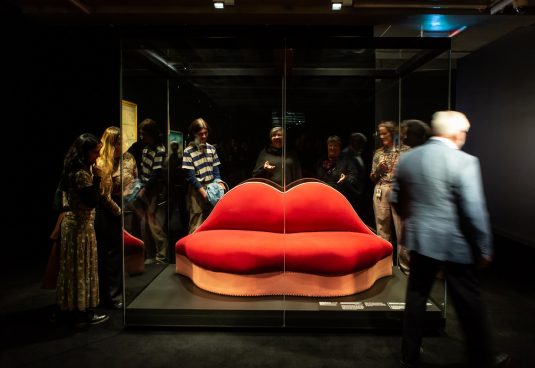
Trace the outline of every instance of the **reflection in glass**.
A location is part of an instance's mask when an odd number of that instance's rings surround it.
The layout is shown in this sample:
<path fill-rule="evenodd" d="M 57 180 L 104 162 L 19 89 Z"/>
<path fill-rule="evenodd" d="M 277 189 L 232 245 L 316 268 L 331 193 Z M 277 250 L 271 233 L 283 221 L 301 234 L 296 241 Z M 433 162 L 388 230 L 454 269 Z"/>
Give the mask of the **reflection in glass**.
<path fill-rule="evenodd" d="M 400 154 L 408 150 L 407 146 L 399 144 L 398 125 L 391 121 L 378 123 L 378 133 L 381 146 L 374 153 L 370 178 L 375 184 L 373 199 L 374 211 L 375 215 L 377 235 L 390 242 L 394 242 L 394 235 L 398 242 L 401 237 L 401 219 L 394 208 L 389 201 L 391 191 L 396 167 Z"/>
<path fill-rule="evenodd" d="M 268 145 L 260 151 L 254 168 L 252 174 L 253 178 L 263 178 L 274 182 L 282 187 L 284 186 L 283 179 L 285 178 L 287 185 L 301 178 L 301 165 L 296 155 L 292 152 L 286 152 L 285 159 L 283 157 L 283 141 L 284 131 L 281 126 L 276 126 L 270 130 L 270 141 Z M 285 169 L 285 175 L 282 174 Z"/>
<path fill-rule="evenodd" d="M 147 118 L 141 122 L 140 127 L 141 138 L 143 145 L 141 157 L 141 164 L 140 177 L 142 186 L 136 198 L 136 208 L 139 218 L 142 238 L 145 244 L 145 248 L 146 264 L 165 264 L 168 260 L 168 245 L 167 234 L 164 228 L 167 212 L 166 204 L 167 202 L 167 179 L 164 175 L 163 165 L 166 158 L 166 150 L 163 144 L 162 135 L 157 123 L 153 119 Z"/>

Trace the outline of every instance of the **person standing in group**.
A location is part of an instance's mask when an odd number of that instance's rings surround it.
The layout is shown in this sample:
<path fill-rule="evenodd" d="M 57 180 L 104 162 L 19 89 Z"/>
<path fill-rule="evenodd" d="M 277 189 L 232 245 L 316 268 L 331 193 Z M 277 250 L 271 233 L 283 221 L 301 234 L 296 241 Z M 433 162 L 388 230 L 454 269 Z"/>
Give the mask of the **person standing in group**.
<path fill-rule="evenodd" d="M 422 121 L 414 119 L 403 120 L 400 126 L 400 134 L 401 142 L 412 149 L 425 143 L 429 138 L 431 134 L 429 126 Z M 399 267 L 403 273 L 408 274 L 410 271 L 410 257 L 409 252 L 404 244 L 398 240 L 398 261 Z"/>
<path fill-rule="evenodd" d="M 101 137 L 102 146 L 100 152 L 100 156 L 95 163 L 101 174 L 101 194 L 104 200 L 96 207 L 95 228 L 97 240 L 98 253 L 100 292 L 101 306 L 118 309 L 122 308 L 122 258 L 121 254 L 122 244 L 121 203 L 121 186 L 120 171 L 121 151 L 120 128 L 111 125 L 104 132 Z"/>
<path fill-rule="evenodd" d="M 170 237 L 169 241 L 173 244 L 189 232 L 186 225 L 188 216 L 186 212 L 186 189 L 185 191 L 186 182 L 182 168 L 182 157 L 183 153 L 181 148 L 182 142 L 171 141 L 169 145 L 169 154 L 167 158 L 164 162 L 164 170 L 167 174 L 169 186 L 169 204 L 168 208 L 169 216 L 168 225 Z"/>
<path fill-rule="evenodd" d="M 403 120 L 400 126 L 401 140 L 402 143 L 412 148 L 416 147 L 425 143 L 429 139 L 430 135 L 430 129 L 428 125 L 421 120 L 413 119 Z"/>
<path fill-rule="evenodd" d="M 144 145 L 142 152 L 140 177 L 142 186 L 137 195 L 136 205 L 141 204 L 141 208 L 136 209 L 141 213 L 141 232 L 146 251 L 146 264 L 165 264 L 168 260 L 168 240 L 166 231 L 164 231 L 164 225 L 167 214 L 167 210 L 165 205 L 167 200 L 167 186 L 166 179 L 163 173 L 163 165 L 166 158 L 166 150 L 162 142 L 162 136 L 157 124 L 154 120 L 149 118 L 144 120 L 140 123 L 140 131 Z"/>
<path fill-rule="evenodd" d="M 97 244 L 94 226 L 95 212 L 95 207 L 101 199 L 100 192 L 101 177 L 95 163 L 100 154 L 100 150 L 102 145 L 94 135 L 85 132 L 77 138 L 69 149 L 65 157 L 60 189 L 63 193 L 63 208 L 65 212 L 61 225 L 60 264 L 56 290 L 57 296 L 57 304 L 61 313 L 67 315 L 69 319 L 78 323 L 99 324 L 109 319 L 109 315 L 95 313 L 95 309 L 99 303 L 99 286 Z"/>
<path fill-rule="evenodd" d="M 480 293 L 476 266 L 489 264 L 493 256 L 492 238 L 481 180 L 480 166 L 477 158 L 461 151 L 470 125 L 465 115 L 455 111 L 439 111 L 434 114 L 432 120 L 433 137 L 425 144 L 406 153 L 400 158 L 390 200 L 404 221 L 403 242 L 410 251 L 410 271 L 407 290 L 403 329 L 401 367 L 416 367 L 419 363 L 425 316 L 426 304 L 437 273 L 443 270 L 452 300 L 465 334 L 471 367 L 494 367 L 505 366 L 510 359 L 507 354 L 494 355 L 492 344 Z"/>
<path fill-rule="evenodd" d="M 192 140 L 184 150 L 182 167 L 185 171 L 185 176 L 189 186 L 187 196 L 187 205 L 189 213 L 189 233 L 192 233 L 199 227 L 209 214 L 212 208 L 208 200 L 207 185 L 213 182 L 218 182 L 222 189 L 226 189 L 225 185 L 221 182 L 219 167 L 220 163 L 215 147 L 207 142 L 209 131 L 209 125 L 203 118 L 196 118 L 190 125 L 189 130 L 189 135 Z"/>
<path fill-rule="evenodd" d="M 268 179 L 276 183 L 282 187 L 291 183 L 301 178 L 301 166 L 296 156 L 292 153 L 286 153 L 286 157 L 283 159 L 283 152 L 284 136 L 282 127 L 276 126 L 271 129 L 270 134 L 270 141 L 267 147 L 261 150 L 257 159 L 255 167 L 251 175 L 256 178 L 263 178 Z M 283 176 L 283 165 L 285 171 Z"/>
<path fill-rule="evenodd" d="M 370 189 L 368 173 L 369 168 L 365 164 L 362 154 L 366 146 L 367 140 L 364 134 L 357 132 L 350 134 L 348 146 L 342 152 L 342 156 L 344 156 L 352 169 L 353 175 L 352 180 L 348 181 L 345 187 L 348 199 L 359 216 L 367 224 L 372 223 L 373 219 L 371 212 L 372 203 L 370 200 L 369 191 Z"/>
<path fill-rule="evenodd" d="M 350 167 L 350 163 L 346 156 L 341 155 L 342 149 L 342 140 L 337 135 L 332 135 L 327 138 L 326 142 L 327 154 L 316 163 L 316 178 L 324 182 L 340 192 L 345 196 L 347 196 L 345 188 L 346 183 L 354 180 L 352 167 Z"/>
<path fill-rule="evenodd" d="M 389 121 L 385 122 L 381 122 L 378 126 L 379 139 L 381 140 L 382 146 L 376 150 L 373 157 L 370 178 L 375 185 L 373 196 L 373 205 L 375 217 L 377 235 L 391 243 L 393 239 L 392 227 L 394 227 L 397 242 L 400 242 L 402 223 L 396 211 L 391 205 L 389 201 L 395 170 L 400 154 L 407 151 L 410 147 L 396 144 L 394 139 L 397 134 L 397 128 L 393 122 Z"/>

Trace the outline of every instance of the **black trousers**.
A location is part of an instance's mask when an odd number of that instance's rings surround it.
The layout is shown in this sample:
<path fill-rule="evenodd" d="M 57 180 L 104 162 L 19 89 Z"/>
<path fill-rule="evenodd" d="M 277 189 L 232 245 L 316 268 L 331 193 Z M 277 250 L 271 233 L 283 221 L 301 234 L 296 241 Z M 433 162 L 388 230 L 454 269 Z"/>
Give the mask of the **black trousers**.
<path fill-rule="evenodd" d="M 444 272 L 449 295 L 450 295 L 465 336 L 468 355 L 472 366 L 482 367 L 490 366 L 493 348 L 485 310 L 481 299 L 479 282 L 475 265 L 439 261 L 419 254 L 415 252 L 410 252 L 410 271 L 406 297 L 406 302 L 403 327 L 402 352 L 402 359 L 407 363 L 417 364 L 419 360 L 420 350 L 424 328 L 426 304 L 437 273 L 441 268 Z"/>
<path fill-rule="evenodd" d="M 99 286 L 100 303 L 104 305 L 122 300 L 122 231 L 121 216 L 116 216 L 106 209 L 98 206 L 96 210 L 95 225 L 95 229 L 97 241 Z"/>

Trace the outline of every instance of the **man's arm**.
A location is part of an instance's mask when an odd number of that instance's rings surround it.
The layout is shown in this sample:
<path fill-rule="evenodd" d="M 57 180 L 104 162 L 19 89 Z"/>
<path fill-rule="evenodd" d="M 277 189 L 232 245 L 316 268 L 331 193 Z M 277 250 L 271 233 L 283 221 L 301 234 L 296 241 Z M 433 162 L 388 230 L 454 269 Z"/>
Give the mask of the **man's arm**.
<path fill-rule="evenodd" d="M 473 157 L 469 157 L 469 160 L 462 167 L 459 177 L 458 191 L 459 207 L 459 213 L 462 231 L 469 243 L 480 252 L 480 256 L 487 261 L 492 260 L 493 255 L 492 238 L 484 193 L 482 183 L 480 167 L 478 158 Z"/>

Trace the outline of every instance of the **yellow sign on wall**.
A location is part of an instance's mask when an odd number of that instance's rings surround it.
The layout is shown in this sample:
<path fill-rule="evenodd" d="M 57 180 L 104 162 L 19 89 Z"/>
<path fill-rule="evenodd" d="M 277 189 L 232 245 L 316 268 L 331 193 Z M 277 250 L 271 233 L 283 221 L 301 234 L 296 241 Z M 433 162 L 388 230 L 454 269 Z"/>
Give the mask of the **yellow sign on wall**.
<path fill-rule="evenodd" d="M 133 143 L 137 141 L 137 104 L 125 100 L 121 100 L 121 120 L 122 142 L 122 153 L 126 152 Z"/>

